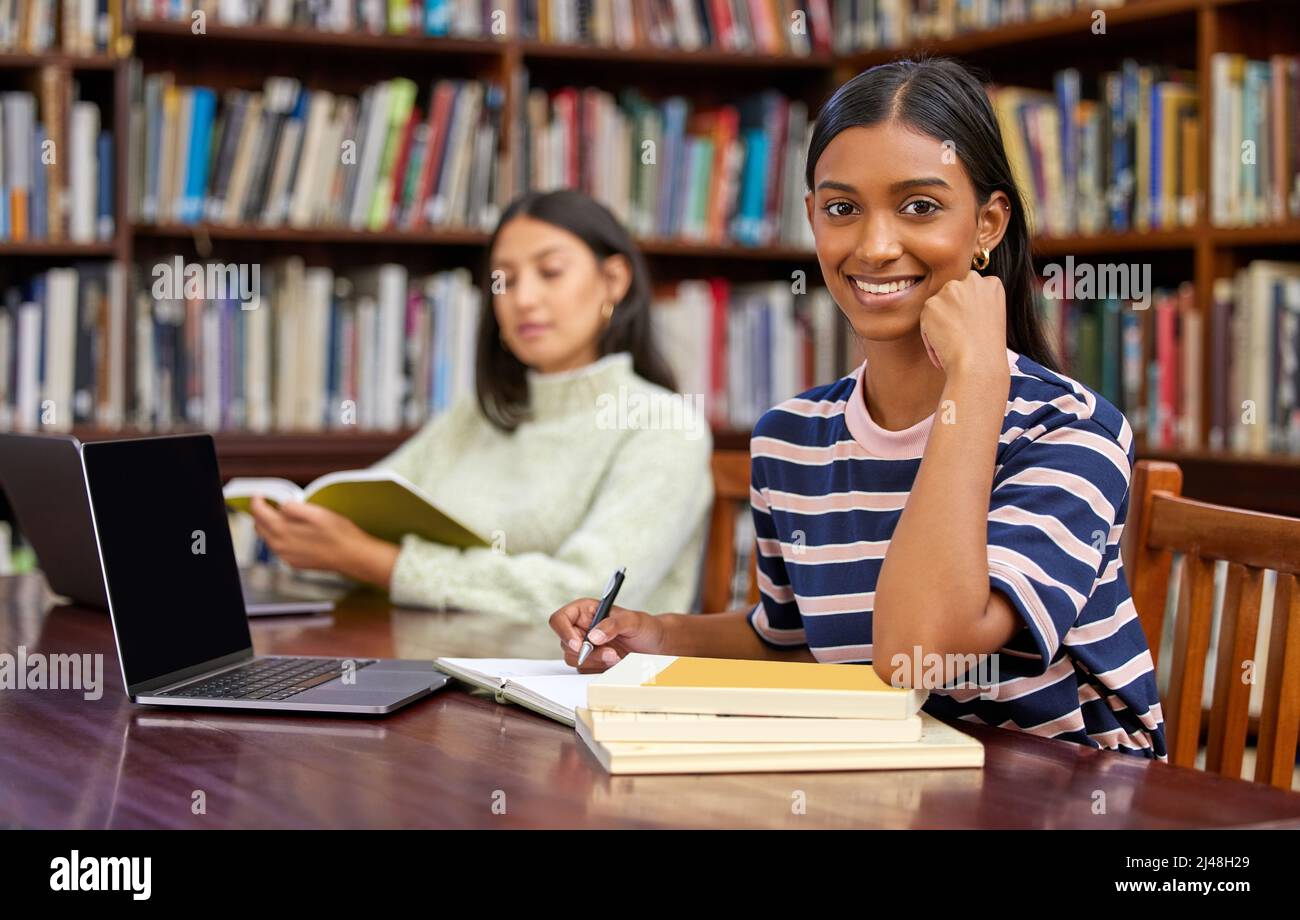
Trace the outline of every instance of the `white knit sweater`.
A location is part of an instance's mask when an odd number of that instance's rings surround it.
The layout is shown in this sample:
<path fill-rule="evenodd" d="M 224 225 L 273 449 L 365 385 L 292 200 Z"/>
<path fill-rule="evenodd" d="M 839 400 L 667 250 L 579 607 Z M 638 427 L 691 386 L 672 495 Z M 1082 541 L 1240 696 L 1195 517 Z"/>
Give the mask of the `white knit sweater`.
<path fill-rule="evenodd" d="M 710 468 L 711 441 L 705 421 L 695 413 L 636 414 L 654 399 L 661 410 L 675 400 L 679 410 L 684 400 L 636 376 L 628 353 L 615 353 L 577 371 L 547 375 L 528 372 L 530 415 L 513 433 L 504 433 L 487 422 L 471 393 L 431 421 L 391 455 L 374 465 L 398 472 L 428 492 L 441 508 L 493 541 L 493 547 L 459 550 L 408 535 L 403 539 L 389 589 L 394 603 L 482 610 L 541 622 L 570 599 L 597 595 L 618 566 L 628 567 L 617 604 L 653 612 L 688 611 L 694 603 L 713 489 Z"/>

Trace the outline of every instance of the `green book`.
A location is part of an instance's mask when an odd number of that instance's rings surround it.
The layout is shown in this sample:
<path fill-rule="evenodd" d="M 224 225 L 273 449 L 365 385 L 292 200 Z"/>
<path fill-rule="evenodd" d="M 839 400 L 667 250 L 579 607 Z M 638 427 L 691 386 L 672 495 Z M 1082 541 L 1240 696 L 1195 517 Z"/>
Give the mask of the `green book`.
<path fill-rule="evenodd" d="M 261 495 L 274 505 L 291 501 L 310 503 L 339 513 L 368 533 L 387 542 L 399 543 L 404 535 L 413 534 L 431 542 L 462 548 L 488 546 L 489 541 L 436 506 L 426 493 L 397 473 L 382 468 L 332 472 L 301 488 L 289 480 L 277 478 L 234 478 L 226 485 L 223 492 L 227 506 L 239 511 L 249 511 L 252 496 Z"/>
<path fill-rule="evenodd" d="M 370 230 L 382 230 L 387 226 L 391 212 L 395 163 L 398 155 L 404 127 L 409 119 L 417 94 L 417 88 L 414 82 L 405 78 L 394 78 L 389 83 L 388 101 L 389 105 L 387 138 L 384 145 L 379 174 L 370 208 L 368 225 Z"/>

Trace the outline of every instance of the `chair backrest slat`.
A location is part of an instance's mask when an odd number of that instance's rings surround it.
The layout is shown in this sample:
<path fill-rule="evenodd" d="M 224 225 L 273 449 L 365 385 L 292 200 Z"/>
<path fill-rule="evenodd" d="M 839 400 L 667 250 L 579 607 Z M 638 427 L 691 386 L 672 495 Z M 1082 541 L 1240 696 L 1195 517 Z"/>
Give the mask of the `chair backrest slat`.
<path fill-rule="evenodd" d="M 701 602 L 703 613 L 725 612 L 731 602 L 732 580 L 736 562 L 735 529 L 737 515 L 748 505 L 750 493 L 750 460 L 748 452 L 733 450 L 716 450 L 711 458 L 715 495 L 710 520 Z M 755 573 L 756 556 L 751 553 L 749 595 L 757 600 Z"/>
<path fill-rule="evenodd" d="M 1254 672 L 1254 660 L 1263 583 L 1263 570 L 1233 562 L 1228 568 L 1219 634 L 1205 769 L 1224 775 L 1241 776 L 1249 719 L 1249 705 Z"/>
<path fill-rule="evenodd" d="M 1214 590 L 1214 563 L 1197 556 L 1186 556 L 1182 562 L 1182 583 L 1179 593 L 1179 606 L 1175 623 L 1174 646 L 1174 665 L 1169 688 L 1170 705 L 1164 707 L 1170 762 L 1182 766 L 1194 767 L 1199 744 L 1204 677 L 1204 669 L 1211 631 Z"/>
<path fill-rule="evenodd" d="M 1255 779 L 1284 789 L 1291 787 L 1300 725 L 1300 587 L 1294 574 L 1278 574 L 1268 646 L 1263 705 L 1261 710 Z"/>

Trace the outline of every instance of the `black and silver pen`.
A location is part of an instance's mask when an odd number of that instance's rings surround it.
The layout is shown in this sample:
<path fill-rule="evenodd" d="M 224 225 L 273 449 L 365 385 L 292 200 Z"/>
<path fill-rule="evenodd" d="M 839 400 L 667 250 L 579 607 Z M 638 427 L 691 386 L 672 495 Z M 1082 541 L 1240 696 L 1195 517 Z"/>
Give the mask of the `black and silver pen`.
<path fill-rule="evenodd" d="M 578 666 L 580 667 L 593 650 L 593 646 L 586 636 L 609 614 L 625 576 L 626 568 L 621 566 L 611 577 L 602 594 L 601 601 L 585 636 L 578 655 Z"/>

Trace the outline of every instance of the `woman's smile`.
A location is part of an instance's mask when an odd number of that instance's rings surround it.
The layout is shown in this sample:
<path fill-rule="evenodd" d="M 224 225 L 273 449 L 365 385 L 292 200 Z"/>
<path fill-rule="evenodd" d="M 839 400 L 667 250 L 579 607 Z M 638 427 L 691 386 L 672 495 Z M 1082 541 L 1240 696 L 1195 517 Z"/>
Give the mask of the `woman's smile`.
<path fill-rule="evenodd" d="M 880 309 L 894 306 L 924 293 L 924 275 L 894 275 L 888 276 L 846 275 L 848 286 L 858 303 L 870 309 Z"/>

